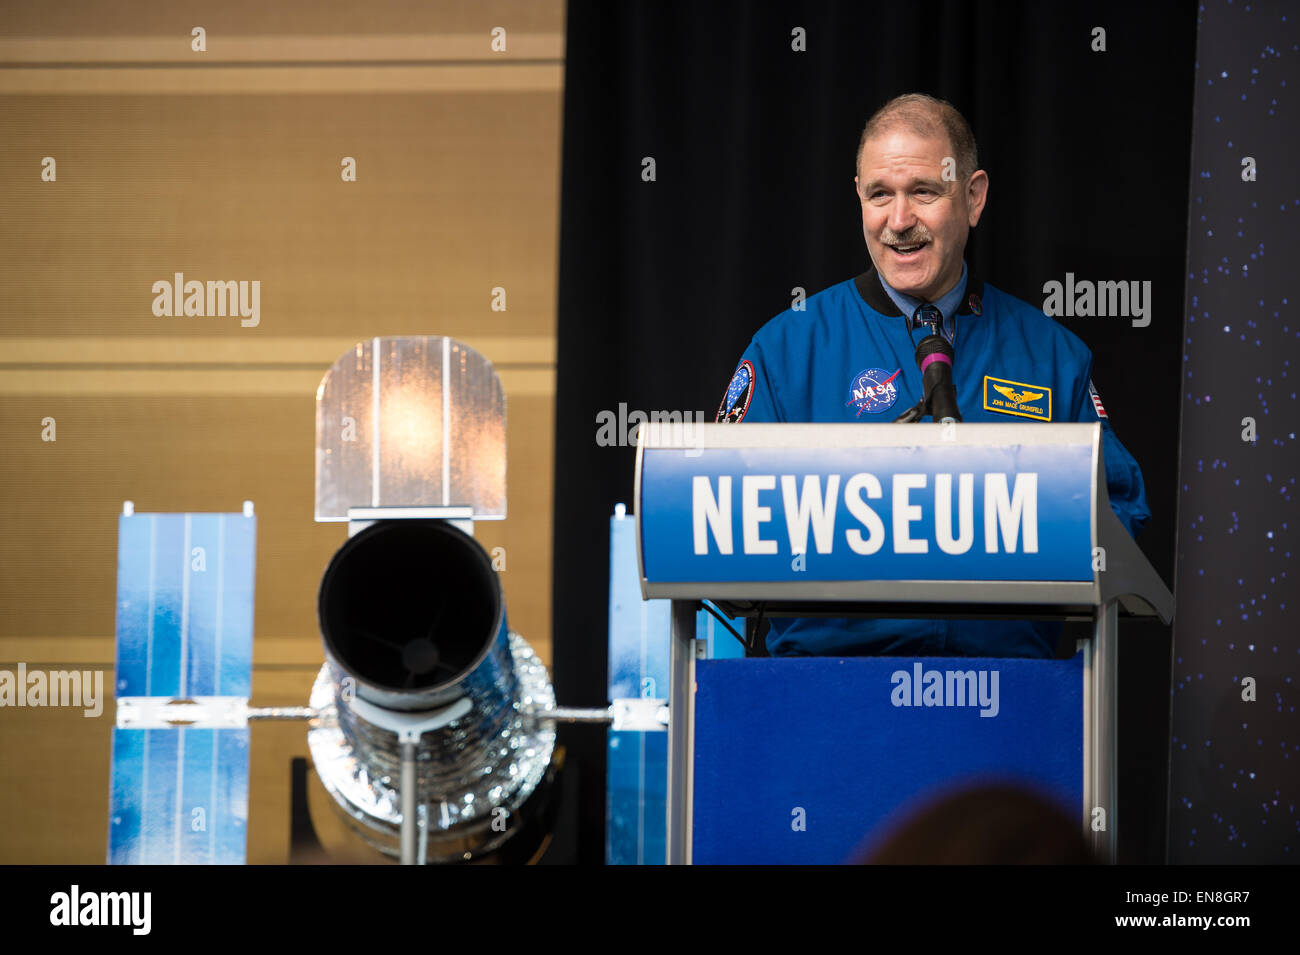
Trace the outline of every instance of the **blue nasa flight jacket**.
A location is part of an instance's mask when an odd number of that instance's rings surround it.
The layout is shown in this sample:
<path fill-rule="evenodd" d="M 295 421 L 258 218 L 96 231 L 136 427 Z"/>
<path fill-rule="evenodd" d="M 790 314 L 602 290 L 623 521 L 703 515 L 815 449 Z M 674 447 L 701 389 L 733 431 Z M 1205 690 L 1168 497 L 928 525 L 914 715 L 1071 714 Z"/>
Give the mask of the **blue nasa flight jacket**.
<path fill-rule="evenodd" d="M 914 358 L 916 344 L 928 331 L 912 328 L 882 286 L 875 268 L 806 299 L 804 311 L 787 310 L 755 333 L 725 394 L 717 415 L 718 421 L 797 422 L 890 422 L 922 398 L 922 377 Z M 1112 510 L 1135 537 L 1150 517 L 1140 467 L 1115 435 L 1091 381 L 1092 353 L 1080 339 L 1033 306 L 970 277 L 963 301 L 953 317 L 943 316 L 955 335 L 954 385 L 964 422 L 1101 422 L 1107 486 Z M 772 618 L 766 646 L 773 656 L 919 655 L 1053 657 L 1061 630 L 1060 622 Z"/>

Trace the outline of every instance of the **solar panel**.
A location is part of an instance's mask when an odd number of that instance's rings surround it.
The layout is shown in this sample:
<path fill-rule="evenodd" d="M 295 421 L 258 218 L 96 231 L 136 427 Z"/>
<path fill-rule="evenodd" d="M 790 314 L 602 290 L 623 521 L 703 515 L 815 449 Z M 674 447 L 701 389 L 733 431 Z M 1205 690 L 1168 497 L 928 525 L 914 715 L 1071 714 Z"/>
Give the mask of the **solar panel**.
<path fill-rule="evenodd" d="M 635 521 L 620 510 L 610 519 L 610 585 L 608 675 L 609 700 L 668 697 L 671 608 L 670 600 L 642 600 L 637 562 Z M 660 731 L 610 730 L 607 741 L 607 816 L 606 863 L 611 864 L 663 864 L 666 860 L 666 811 L 667 733 Z M 696 638 L 706 640 L 709 659 L 744 657 L 744 648 L 712 615 L 701 609 L 696 616 Z M 730 624 L 743 635 L 744 621 L 733 618 Z"/>
<path fill-rule="evenodd" d="M 442 336 L 397 336 L 362 341 L 338 359 L 323 378 L 317 392 L 316 427 L 316 521 L 347 521 L 349 508 L 470 506 L 475 520 L 503 520 L 506 513 L 505 394 L 492 362 L 465 344 Z"/>
<path fill-rule="evenodd" d="M 135 514 L 129 505 L 119 520 L 116 686 L 118 713 L 113 740 L 108 861 L 113 864 L 239 864 L 246 860 L 249 732 L 246 723 L 232 727 L 228 717 L 205 726 L 203 718 L 189 718 L 188 725 L 162 728 L 132 728 L 131 712 L 177 700 L 202 699 L 210 711 L 238 712 L 251 695 L 251 677 L 256 521 L 249 503 L 243 513 L 197 514 Z"/>
<path fill-rule="evenodd" d="M 115 729 L 113 734 L 112 779 L 108 863 L 113 864 L 244 864 L 247 832 L 249 729 L 204 729 L 179 727 L 166 729 Z"/>

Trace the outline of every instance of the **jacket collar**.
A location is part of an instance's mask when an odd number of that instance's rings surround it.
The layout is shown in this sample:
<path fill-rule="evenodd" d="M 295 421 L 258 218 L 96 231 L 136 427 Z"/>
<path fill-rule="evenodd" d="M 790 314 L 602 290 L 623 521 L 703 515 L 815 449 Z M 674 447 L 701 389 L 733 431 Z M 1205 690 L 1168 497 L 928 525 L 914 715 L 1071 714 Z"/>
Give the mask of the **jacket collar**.
<path fill-rule="evenodd" d="M 902 314 L 881 285 L 879 275 L 873 263 L 867 270 L 854 279 L 857 290 L 868 306 L 879 313 L 888 317 L 902 317 Z M 962 315 L 981 315 L 983 310 L 982 301 L 984 291 L 984 282 L 972 272 L 968 270 L 966 294 L 955 314 Z"/>

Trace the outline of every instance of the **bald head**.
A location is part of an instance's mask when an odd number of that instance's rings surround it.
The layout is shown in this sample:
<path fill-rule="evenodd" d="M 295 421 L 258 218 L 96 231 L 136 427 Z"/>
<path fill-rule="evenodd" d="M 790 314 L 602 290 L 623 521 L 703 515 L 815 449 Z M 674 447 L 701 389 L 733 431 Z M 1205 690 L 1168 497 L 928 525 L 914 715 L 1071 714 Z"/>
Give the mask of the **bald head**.
<path fill-rule="evenodd" d="M 925 94 L 914 93 L 899 96 L 884 104 L 868 121 L 861 135 L 855 165 L 855 175 L 860 171 L 863 151 L 867 142 L 886 132 L 899 128 L 906 129 L 924 138 L 946 139 L 951 148 L 959 181 L 966 181 L 978 168 L 978 159 L 975 139 L 969 125 L 959 111 L 948 102 Z"/>

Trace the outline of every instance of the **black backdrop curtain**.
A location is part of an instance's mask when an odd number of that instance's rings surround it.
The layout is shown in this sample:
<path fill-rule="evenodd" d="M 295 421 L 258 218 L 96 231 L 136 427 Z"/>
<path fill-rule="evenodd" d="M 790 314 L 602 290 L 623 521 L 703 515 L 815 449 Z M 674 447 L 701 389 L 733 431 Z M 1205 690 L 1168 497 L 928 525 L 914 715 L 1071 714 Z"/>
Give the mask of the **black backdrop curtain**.
<path fill-rule="evenodd" d="M 856 2 L 785 3 L 598 2 L 570 2 L 567 29 L 558 327 L 554 577 L 554 669 L 558 699 L 568 705 L 604 704 L 608 597 L 608 519 L 616 503 L 631 500 L 634 450 L 597 444 L 597 415 L 618 408 L 713 413 L 748 339 L 764 322 L 789 307 L 795 286 L 810 295 L 862 271 L 869 264 L 853 184 L 855 147 L 864 121 L 885 99 L 916 90 L 948 99 L 968 118 L 991 182 L 987 209 L 967 248 L 967 261 L 992 284 L 1029 302 L 1043 302 L 1043 284 L 1072 272 L 1079 279 L 1152 281 L 1153 315 L 1145 329 L 1120 318 L 1061 318 L 1094 352 L 1094 379 L 1117 433 L 1143 467 L 1153 519 L 1138 541 L 1167 584 L 1173 579 L 1179 389 L 1196 4 L 982 2 L 911 4 Z M 1128 628 L 1122 654 L 1121 861 L 1163 861 L 1171 639 L 1165 626 Z M 604 732 L 568 727 L 561 732 L 580 773 L 580 861 L 603 861 Z M 794 51 L 796 29 L 804 30 L 806 50 Z M 1094 51 L 1096 28 L 1104 30 L 1105 51 Z M 646 158 L 654 160 L 654 182 L 643 179 Z"/>

